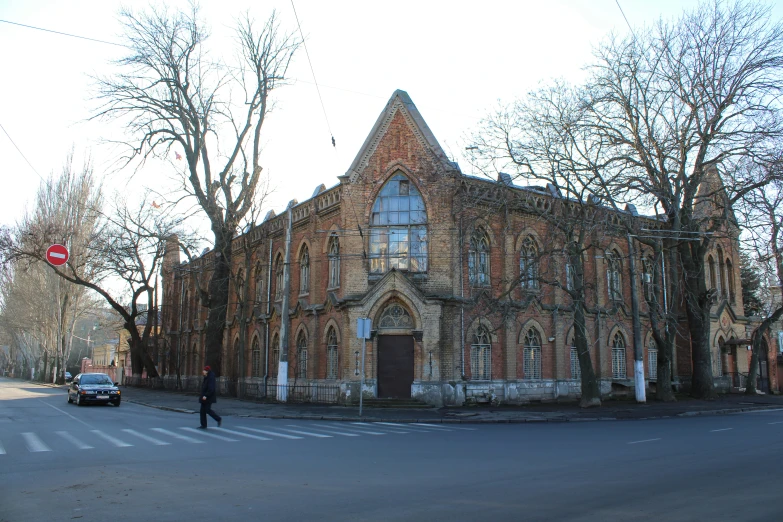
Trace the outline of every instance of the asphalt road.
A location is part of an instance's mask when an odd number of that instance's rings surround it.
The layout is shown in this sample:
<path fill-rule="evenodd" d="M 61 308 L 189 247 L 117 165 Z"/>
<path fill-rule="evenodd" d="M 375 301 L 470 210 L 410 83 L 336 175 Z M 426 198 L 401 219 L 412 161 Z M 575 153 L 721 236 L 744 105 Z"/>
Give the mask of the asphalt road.
<path fill-rule="evenodd" d="M 66 403 L 65 391 L 0 379 L 0 521 L 54 520 L 292 520 L 428 520 L 705 521 L 783 520 L 779 481 L 783 463 L 783 410 L 734 415 L 638 421 L 496 425 L 446 425 L 364 424 L 225 417 L 222 429 L 196 430 L 198 416 L 158 410 L 127 403 L 118 408 L 104 405 L 80 407 Z"/>

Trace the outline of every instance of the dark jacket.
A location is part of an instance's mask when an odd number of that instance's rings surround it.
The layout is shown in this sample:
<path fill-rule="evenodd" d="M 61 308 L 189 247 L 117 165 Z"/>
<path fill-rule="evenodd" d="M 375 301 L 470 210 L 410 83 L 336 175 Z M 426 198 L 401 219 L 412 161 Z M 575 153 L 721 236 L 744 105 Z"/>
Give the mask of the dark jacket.
<path fill-rule="evenodd" d="M 201 394 L 199 397 L 199 401 L 201 401 L 201 397 L 206 397 L 205 403 L 210 403 L 208 404 L 216 403 L 216 381 L 215 374 L 210 370 L 204 378 L 202 383 Z"/>

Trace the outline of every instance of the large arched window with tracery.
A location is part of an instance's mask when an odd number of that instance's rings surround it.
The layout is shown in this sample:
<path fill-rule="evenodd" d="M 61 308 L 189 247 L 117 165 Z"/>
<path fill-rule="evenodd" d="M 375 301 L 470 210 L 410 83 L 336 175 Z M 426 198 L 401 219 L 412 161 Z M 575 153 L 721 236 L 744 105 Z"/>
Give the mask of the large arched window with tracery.
<path fill-rule="evenodd" d="M 299 256 L 300 276 L 300 295 L 309 293 L 310 285 L 310 260 L 308 247 L 305 245 L 302 249 Z"/>
<path fill-rule="evenodd" d="M 338 379 L 338 342 L 335 328 L 330 326 L 327 335 L 327 366 L 326 379 Z"/>
<path fill-rule="evenodd" d="M 473 380 L 491 380 L 491 343 L 489 331 L 483 326 L 479 326 L 475 332 L 471 346 L 471 367 Z"/>
<path fill-rule="evenodd" d="M 328 247 L 328 269 L 329 273 L 328 288 L 336 288 L 340 286 L 340 263 L 339 240 L 338 235 L 334 234 L 330 236 Z"/>
<path fill-rule="evenodd" d="M 402 173 L 396 173 L 382 188 L 372 208 L 370 237 L 370 273 L 384 273 L 393 268 L 413 272 L 427 272 L 428 241 L 427 234 L 427 216 L 423 199 L 417 188 Z"/>
<path fill-rule="evenodd" d="M 539 264 L 538 255 L 538 249 L 535 240 L 529 236 L 524 240 L 520 254 L 520 277 L 521 287 L 525 290 L 534 290 L 539 288 L 538 270 Z"/>
<path fill-rule="evenodd" d="M 524 350 L 523 355 L 524 359 L 523 368 L 525 379 L 541 379 L 541 339 L 539 334 L 534 328 L 530 328 L 526 334 L 524 342 Z"/>
<path fill-rule="evenodd" d="M 472 287 L 478 287 L 489 286 L 490 282 L 490 248 L 489 239 L 484 231 L 480 229 L 476 229 L 471 236 L 468 254 L 468 268 L 469 282 Z"/>
<path fill-rule="evenodd" d="M 626 360 L 626 344 L 624 336 L 620 332 L 616 332 L 612 341 L 612 371 L 613 379 L 627 379 Z"/>
<path fill-rule="evenodd" d="M 296 371 L 295 373 L 298 378 L 307 379 L 307 374 L 308 353 L 307 348 L 307 337 L 304 331 L 300 331 L 297 338 L 297 350 Z"/>
<path fill-rule="evenodd" d="M 280 300 L 283 298 L 284 286 L 284 265 L 282 255 L 278 254 L 275 264 L 275 300 Z"/>

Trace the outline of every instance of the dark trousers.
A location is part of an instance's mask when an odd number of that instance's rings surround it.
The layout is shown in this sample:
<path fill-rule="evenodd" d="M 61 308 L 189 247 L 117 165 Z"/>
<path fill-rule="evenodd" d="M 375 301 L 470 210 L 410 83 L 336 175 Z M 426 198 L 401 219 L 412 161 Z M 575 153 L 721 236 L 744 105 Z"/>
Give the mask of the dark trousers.
<path fill-rule="evenodd" d="M 221 417 L 214 412 L 211 408 L 212 403 L 207 401 L 208 402 L 201 402 L 200 415 L 200 422 L 202 427 L 207 427 L 207 421 L 206 416 L 208 415 L 217 422 L 221 422 Z"/>

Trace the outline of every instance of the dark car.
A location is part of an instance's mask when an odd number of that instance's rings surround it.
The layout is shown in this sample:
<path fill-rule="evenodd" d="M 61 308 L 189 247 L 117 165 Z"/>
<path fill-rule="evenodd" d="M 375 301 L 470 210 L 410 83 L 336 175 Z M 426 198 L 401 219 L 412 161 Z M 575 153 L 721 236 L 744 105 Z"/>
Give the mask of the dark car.
<path fill-rule="evenodd" d="M 65 382 L 68 383 L 72 381 L 72 375 L 70 372 L 66 371 L 65 374 Z"/>
<path fill-rule="evenodd" d="M 68 403 L 74 402 L 80 406 L 88 402 L 109 403 L 119 407 L 121 403 L 121 393 L 118 387 L 107 374 L 99 373 L 81 373 L 74 377 L 72 382 L 68 389 Z"/>

